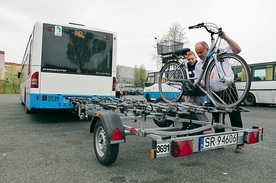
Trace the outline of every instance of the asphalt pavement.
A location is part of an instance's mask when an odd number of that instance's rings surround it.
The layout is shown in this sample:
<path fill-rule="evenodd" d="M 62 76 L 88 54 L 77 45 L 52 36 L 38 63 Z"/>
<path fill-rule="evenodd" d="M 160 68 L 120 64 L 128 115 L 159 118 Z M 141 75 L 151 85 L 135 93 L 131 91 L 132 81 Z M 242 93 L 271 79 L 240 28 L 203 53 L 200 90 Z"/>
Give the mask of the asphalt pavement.
<path fill-rule="evenodd" d="M 46 111 L 33 114 L 25 114 L 24 107 L 19 100 L 19 95 L 9 95 L 1 94 L 0 99 L 0 183 L 37 182 L 37 183 L 50 182 L 89 182 L 93 183 L 138 182 L 148 183 L 173 182 L 195 182 L 226 183 L 230 182 L 253 183 L 253 182 L 274 183 L 276 179 L 276 132 L 275 107 L 247 107 L 250 111 L 242 114 L 245 129 L 254 126 L 260 126 L 264 128 L 264 141 L 251 145 L 246 145 L 244 154 L 238 154 L 234 153 L 234 146 L 228 146 L 223 149 L 214 150 L 203 152 L 195 153 L 191 155 L 178 158 L 170 157 L 155 159 L 150 159 L 151 139 L 146 137 L 126 136 L 126 143 L 120 144 L 119 154 L 117 160 L 110 166 L 103 166 L 97 160 L 94 151 L 92 134 L 89 133 L 90 121 L 88 120 L 81 121 L 77 116 L 69 112 L 57 111 Z M 128 120 L 122 123 L 131 126 L 139 127 L 141 123 Z M 147 120 L 146 127 L 156 127 L 152 120 Z M 130 97 L 141 98 L 141 96 L 127 96 Z M 206 116 L 211 117 L 207 113 Z"/>

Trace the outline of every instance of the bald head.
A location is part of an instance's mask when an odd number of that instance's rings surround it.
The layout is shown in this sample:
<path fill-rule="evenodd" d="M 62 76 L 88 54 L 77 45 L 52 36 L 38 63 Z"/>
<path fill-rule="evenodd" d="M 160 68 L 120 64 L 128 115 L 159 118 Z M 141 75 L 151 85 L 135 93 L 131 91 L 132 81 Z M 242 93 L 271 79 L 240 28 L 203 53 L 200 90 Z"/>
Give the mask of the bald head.
<path fill-rule="evenodd" d="M 207 43 L 205 41 L 201 41 L 201 42 L 196 43 L 195 48 L 195 50 L 199 58 L 204 61 L 206 57 L 209 47 Z"/>

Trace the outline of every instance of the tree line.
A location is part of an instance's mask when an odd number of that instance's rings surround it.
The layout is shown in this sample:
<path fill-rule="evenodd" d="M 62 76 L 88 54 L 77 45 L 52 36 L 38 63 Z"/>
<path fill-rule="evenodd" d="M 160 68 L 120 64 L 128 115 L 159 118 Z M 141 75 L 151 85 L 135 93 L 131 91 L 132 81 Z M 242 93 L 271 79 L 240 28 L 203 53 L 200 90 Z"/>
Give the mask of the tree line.
<path fill-rule="evenodd" d="M 16 66 L 8 66 L 5 73 L 5 78 L 2 80 L 0 80 L 0 93 L 3 94 L 15 94 L 19 93 L 20 87 L 20 79 L 18 77 L 18 73 L 19 71 Z M 2 74 L 2 72 L 4 71 L 0 70 L 0 74 Z"/>

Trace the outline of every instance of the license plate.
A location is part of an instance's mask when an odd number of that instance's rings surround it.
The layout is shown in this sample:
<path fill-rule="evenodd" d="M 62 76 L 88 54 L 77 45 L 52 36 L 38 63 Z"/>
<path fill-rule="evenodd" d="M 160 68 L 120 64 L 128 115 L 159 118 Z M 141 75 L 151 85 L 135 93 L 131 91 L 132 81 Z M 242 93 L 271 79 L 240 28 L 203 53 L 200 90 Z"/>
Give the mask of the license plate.
<path fill-rule="evenodd" d="M 238 136 L 237 138 L 237 133 L 232 133 L 230 134 L 217 135 L 211 136 L 207 136 L 200 138 L 200 150 L 210 149 L 219 147 L 228 145 L 237 144 Z"/>
<path fill-rule="evenodd" d="M 170 152 L 170 143 L 164 143 L 162 144 L 157 144 L 156 149 L 156 155 L 159 156 L 157 155 L 169 154 Z"/>

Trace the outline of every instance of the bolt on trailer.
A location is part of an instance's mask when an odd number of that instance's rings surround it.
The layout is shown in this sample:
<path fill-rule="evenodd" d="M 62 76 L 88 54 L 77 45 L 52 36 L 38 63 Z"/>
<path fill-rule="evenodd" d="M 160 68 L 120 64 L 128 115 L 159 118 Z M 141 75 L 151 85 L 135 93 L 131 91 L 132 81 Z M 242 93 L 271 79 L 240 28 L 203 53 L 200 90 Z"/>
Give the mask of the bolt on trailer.
<path fill-rule="evenodd" d="M 117 41 L 116 33 L 95 28 L 88 27 L 78 24 L 61 24 L 40 22 L 36 22 L 31 33 L 23 58 L 21 71 L 18 75 L 20 78 L 20 99 L 25 106 L 26 114 L 37 109 L 72 109 L 71 103 L 65 97 L 85 97 L 89 98 L 96 97 L 115 97 L 115 89 Z"/>
<path fill-rule="evenodd" d="M 95 154 L 99 162 L 104 165 L 110 165 L 116 161 L 119 150 L 119 144 L 126 142 L 126 135 L 135 135 L 138 137 L 148 137 L 152 139 L 152 148 L 148 151 L 152 159 L 171 156 L 176 157 L 180 157 L 190 155 L 194 153 L 220 148 L 231 145 L 252 144 L 257 143 L 263 139 L 263 129 L 255 125 L 250 129 L 227 126 L 223 120 L 223 115 L 237 109 L 242 112 L 250 112 L 246 108 L 238 107 L 231 109 L 219 109 L 214 107 L 202 106 L 198 106 L 183 102 L 183 103 L 176 102 L 170 103 L 152 103 L 131 99 L 103 98 L 68 98 L 76 108 L 81 111 L 79 113 L 82 119 L 87 118 L 92 114 L 90 130 L 93 134 L 94 142 L 93 140 Z M 209 121 L 205 113 L 218 113 L 220 117 L 220 122 Z M 122 120 L 131 120 L 134 122 L 140 121 L 140 128 L 136 128 L 122 124 Z M 151 118 L 158 127 L 156 128 L 146 128 L 146 120 Z M 218 133 L 212 133 L 213 129 L 223 129 L 228 129 L 224 132 Z"/>

